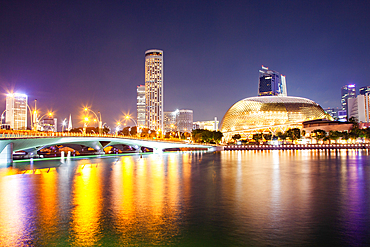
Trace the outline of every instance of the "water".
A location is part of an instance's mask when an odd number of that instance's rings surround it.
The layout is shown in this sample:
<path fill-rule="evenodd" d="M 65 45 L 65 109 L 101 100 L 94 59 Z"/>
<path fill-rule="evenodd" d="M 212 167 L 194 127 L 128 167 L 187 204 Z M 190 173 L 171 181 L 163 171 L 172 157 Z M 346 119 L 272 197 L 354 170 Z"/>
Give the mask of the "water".
<path fill-rule="evenodd" d="M 284 245 L 305 246 L 370 246 L 370 156 L 368 151 L 355 150 L 331 151 L 302 151 L 228 151 L 212 153 L 193 152 L 144 155 L 110 156 L 99 158 L 37 161 L 16 163 L 11 167 L 0 168 L 0 246 L 171 246 L 280 246 Z"/>

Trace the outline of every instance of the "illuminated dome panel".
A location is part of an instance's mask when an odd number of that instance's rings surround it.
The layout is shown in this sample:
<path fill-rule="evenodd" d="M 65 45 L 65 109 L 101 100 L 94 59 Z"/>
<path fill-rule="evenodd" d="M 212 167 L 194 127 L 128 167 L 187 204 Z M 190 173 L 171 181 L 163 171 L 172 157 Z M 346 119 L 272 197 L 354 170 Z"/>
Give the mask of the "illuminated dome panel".
<path fill-rule="evenodd" d="M 326 118 L 330 118 L 318 104 L 311 100 L 305 98 L 285 96 L 286 97 L 278 96 L 260 96 L 258 97 L 252 97 L 244 99 L 234 104 L 226 113 L 222 121 L 221 130 L 223 133 L 243 131 L 253 130 L 253 129 L 270 127 L 294 124 L 299 124 L 305 121 Z"/>

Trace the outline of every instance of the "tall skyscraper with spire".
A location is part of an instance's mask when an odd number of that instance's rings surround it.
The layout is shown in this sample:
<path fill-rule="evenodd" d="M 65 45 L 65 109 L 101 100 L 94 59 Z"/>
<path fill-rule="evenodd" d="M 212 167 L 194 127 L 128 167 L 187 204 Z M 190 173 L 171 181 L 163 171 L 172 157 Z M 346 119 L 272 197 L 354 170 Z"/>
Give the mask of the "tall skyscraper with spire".
<path fill-rule="evenodd" d="M 152 49 L 145 52 L 145 123 L 146 127 L 152 130 L 158 130 L 163 131 L 163 50 Z"/>

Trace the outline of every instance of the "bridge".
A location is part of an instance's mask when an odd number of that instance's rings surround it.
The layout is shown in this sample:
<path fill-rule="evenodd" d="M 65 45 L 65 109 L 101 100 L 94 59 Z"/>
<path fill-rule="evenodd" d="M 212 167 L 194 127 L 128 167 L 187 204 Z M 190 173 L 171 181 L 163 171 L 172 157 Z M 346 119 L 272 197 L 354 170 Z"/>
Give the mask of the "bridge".
<path fill-rule="evenodd" d="M 73 133 L 38 133 L 17 132 L 15 133 L 0 134 L 0 164 L 11 164 L 13 161 L 13 152 L 24 151 L 31 156 L 36 155 L 38 151 L 46 147 L 57 145 L 69 146 L 67 144 L 83 145 L 92 148 L 98 152 L 103 153 L 105 147 L 122 144 L 133 147 L 137 152 L 141 152 L 141 147 L 152 148 L 154 153 L 159 153 L 166 149 L 181 148 L 186 148 L 193 149 L 199 148 L 206 149 L 209 151 L 213 151 L 218 150 L 216 146 L 186 143 L 182 141 L 166 140 L 157 140 L 141 138 L 140 139 L 128 137 L 113 135 L 85 134 L 85 135 Z"/>

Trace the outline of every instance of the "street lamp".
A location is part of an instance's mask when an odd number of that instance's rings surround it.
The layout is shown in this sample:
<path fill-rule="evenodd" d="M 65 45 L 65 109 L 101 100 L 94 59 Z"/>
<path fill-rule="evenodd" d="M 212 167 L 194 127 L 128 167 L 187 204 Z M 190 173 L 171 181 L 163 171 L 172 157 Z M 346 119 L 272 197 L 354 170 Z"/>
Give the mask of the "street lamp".
<path fill-rule="evenodd" d="M 34 130 L 37 131 L 40 126 L 39 125 L 39 124 L 43 118 L 47 116 L 52 117 L 53 115 L 53 113 L 51 112 L 49 112 L 45 114 L 39 118 L 38 119 L 37 112 L 36 110 L 33 111 L 34 117 L 33 115 L 34 121 Z"/>
<path fill-rule="evenodd" d="M 115 133 L 116 131 L 116 135 L 118 135 L 118 132 L 120 128 L 121 123 L 119 122 L 117 122 L 116 129 Z"/>
<path fill-rule="evenodd" d="M 84 109 L 85 112 L 89 112 L 89 111 L 93 113 L 95 115 L 96 119 L 96 121 L 98 121 L 99 130 L 99 134 L 102 134 L 102 119 L 100 111 L 98 111 L 99 117 L 98 116 L 95 112 L 90 109 L 86 107 Z"/>
<path fill-rule="evenodd" d="M 62 123 L 62 132 L 64 132 L 64 129 L 67 124 L 67 119 L 65 118 Z"/>
<path fill-rule="evenodd" d="M 132 120 L 134 122 L 136 129 L 137 135 L 136 133 L 137 137 L 139 132 L 140 132 L 138 128 L 140 127 L 137 125 L 137 123 L 134 118 L 133 119 L 130 115 L 126 115 L 125 118 L 127 120 Z"/>
<path fill-rule="evenodd" d="M 84 123 L 83 132 L 84 136 L 86 134 L 86 130 L 88 125 L 89 119 L 86 115 L 84 118 Z"/>

